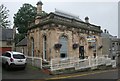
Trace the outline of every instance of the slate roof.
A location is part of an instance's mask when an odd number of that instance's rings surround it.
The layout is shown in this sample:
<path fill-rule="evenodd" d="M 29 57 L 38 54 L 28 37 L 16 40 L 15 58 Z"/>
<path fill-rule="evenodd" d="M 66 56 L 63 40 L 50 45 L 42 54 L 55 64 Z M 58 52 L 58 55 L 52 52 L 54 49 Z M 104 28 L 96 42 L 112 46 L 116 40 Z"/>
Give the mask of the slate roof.
<path fill-rule="evenodd" d="M 83 21 L 78 17 L 80 16 L 76 16 L 66 12 L 58 10 L 54 11 L 56 12 L 51 12 L 57 15 L 59 15 L 63 17 L 69 18 L 70 19 L 74 19 L 79 21 Z"/>
<path fill-rule="evenodd" d="M 27 46 L 27 38 L 26 37 L 20 41 L 16 46 Z"/>
<path fill-rule="evenodd" d="M 108 33 L 104 33 L 106 32 L 102 33 L 101 32 L 101 37 L 111 39 L 113 41 L 119 41 L 120 39 L 120 38 L 116 38 L 118 37 L 112 35 Z"/>
<path fill-rule="evenodd" d="M 0 28 L 0 40 L 2 41 L 6 41 L 10 39 L 14 40 L 13 39 L 13 29 L 10 29 Z"/>

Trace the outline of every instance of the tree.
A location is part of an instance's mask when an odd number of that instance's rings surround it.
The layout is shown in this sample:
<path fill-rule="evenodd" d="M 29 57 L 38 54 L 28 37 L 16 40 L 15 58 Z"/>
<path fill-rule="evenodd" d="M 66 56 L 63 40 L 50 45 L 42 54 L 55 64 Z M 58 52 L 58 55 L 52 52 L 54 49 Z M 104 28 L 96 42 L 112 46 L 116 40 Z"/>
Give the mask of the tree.
<path fill-rule="evenodd" d="M 4 28 L 8 28 L 10 25 L 10 21 L 8 19 L 9 13 L 8 15 L 9 10 L 7 10 L 7 9 L 3 4 L 1 5 L 0 6 L 0 27 Z"/>
<path fill-rule="evenodd" d="M 36 16 L 36 7 L 35 7 L 30 4 L 25 3 L 25 5 L 24 3 L 22 7 L 20 7 L 20 8 L 16 14 L 14 14 L 14 23 L 15 27 L 19 28 L 18 29 L 18 31 L 20 34 L 24 34 L 24 36 L 27 32 L 27 30 L 29 22 L 34 20 Z"/>
<path fill-rule="evenodd" d="M 20 8 L 16 14 L 14 14 L 14 25 L 17 29 L 19 33 L 20 34 L 16 34 L 15 38 L 15 42 L 17 43 L 22 40 L 25 36 L 26 35 L 29 23 L 30 22 L 34 21 L 36 16 L 38 15 L 37 13 L 37 8 L 31 5 L 32 4 L 25 3 L 25 5 L 24 3 L 22 7 L 20 7 Z M 39 15 L 42 16 L 42 17 L 47 15 L 48 14 L 44 11 L 42 11 Z"/>
<path fill-rule="evenodd" d="M 24 37 L 24 34 L 22 34 L 16 33 L 14 41 L 15 41 L 15 44 L 19 43 Z"/>

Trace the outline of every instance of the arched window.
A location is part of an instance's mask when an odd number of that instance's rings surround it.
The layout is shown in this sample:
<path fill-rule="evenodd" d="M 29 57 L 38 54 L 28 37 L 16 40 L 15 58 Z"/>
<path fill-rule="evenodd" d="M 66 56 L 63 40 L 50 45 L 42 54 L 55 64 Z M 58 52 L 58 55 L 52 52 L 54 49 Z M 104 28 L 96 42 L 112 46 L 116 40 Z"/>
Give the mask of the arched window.
<path fill-rule="evenodd" d="M 47 58 L 46 50 L 47 48 L 47 38 L 44 34 L 43 39 L 43 59 L 46 60 Z"/>
<path fill-rule="evenodd" d="M 34 40 L 32 36 L 31 41 L 31 56 L 34 57 Z"/>
<path fill-rule="evenodd" d="M 68 43 L 67 38 L 66 36 L 61 36 L 60 39 L 60 44 L 62 44 L 62 46 L 60 50 L 60 57 L 62 58 L 66 58 L 67 56 L 68 46 L 67 48 Z"/>

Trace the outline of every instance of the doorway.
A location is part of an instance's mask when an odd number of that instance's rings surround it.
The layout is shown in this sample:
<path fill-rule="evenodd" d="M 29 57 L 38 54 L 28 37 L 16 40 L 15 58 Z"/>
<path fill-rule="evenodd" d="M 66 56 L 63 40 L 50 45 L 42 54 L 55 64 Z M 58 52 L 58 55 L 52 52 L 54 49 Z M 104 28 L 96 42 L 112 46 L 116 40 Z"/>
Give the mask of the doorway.
<path fill-rule="evenodd" d="M 84 59 L 85 55 L 84 57 L 84 46 L 79 46 L 79 57 L 80 59 Z"/>

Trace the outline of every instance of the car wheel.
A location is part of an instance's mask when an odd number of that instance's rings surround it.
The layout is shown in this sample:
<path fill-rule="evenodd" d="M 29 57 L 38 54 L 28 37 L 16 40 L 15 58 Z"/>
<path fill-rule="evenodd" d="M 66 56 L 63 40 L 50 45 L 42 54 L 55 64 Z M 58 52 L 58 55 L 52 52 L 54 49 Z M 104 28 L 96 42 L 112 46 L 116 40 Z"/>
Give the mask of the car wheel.
<path fill-rule="evenodd" d="M 9 66 L 7 62 L 5 65 L 5 69 L 8 70 L 9 70 Z"/>

